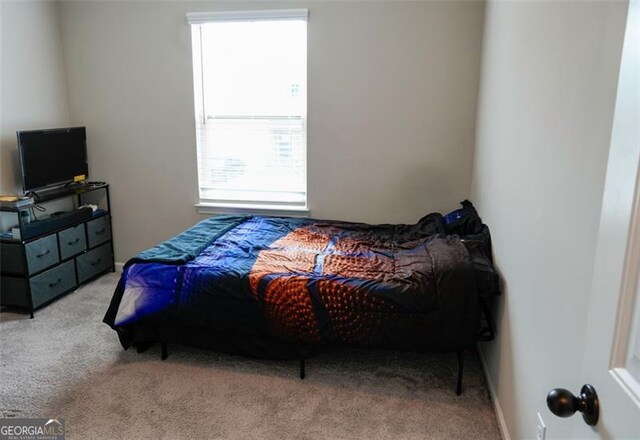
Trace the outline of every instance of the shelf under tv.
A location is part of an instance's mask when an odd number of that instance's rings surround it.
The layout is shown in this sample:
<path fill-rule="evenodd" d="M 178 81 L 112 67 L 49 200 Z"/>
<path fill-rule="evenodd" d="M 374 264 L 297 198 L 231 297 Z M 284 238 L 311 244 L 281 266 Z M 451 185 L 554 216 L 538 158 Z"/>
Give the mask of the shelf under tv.
<path fill-rule="evenodd" d="M 108 185 L 104 183 L 80 183 L 72 185 L 45 190 L 33 191 L 28 194 L 32 195 L 36 204 L 45 202 L 67 196 L 74 195 L 79 195 L 87 192 L 106 187 Z"/>

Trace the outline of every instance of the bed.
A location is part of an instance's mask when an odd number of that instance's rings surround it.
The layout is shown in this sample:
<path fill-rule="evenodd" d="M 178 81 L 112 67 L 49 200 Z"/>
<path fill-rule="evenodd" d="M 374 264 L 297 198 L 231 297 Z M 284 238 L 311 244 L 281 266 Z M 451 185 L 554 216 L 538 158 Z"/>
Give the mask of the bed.
<path fill-rule="evenodd" d="M 229 215 L 209 218 L 171 239 L 137 255 L 126 263 L 104 321 L 115 330 L 124 348 L 135 347 L 141 350 L 159 341 L 165 359 L 167 343 L 183 344 L 253 357 L 301 360 L 301 377 L 304 377 L 304 360 L 315 353 L 342 346 L 371 347 L 423 352 L 458 351 L 460 364 L 457 391 L 461 392 L 462 350 L 473 347 L 478 339 L 491 339 L 494 331 L 484 299 L 499 294 L 497 275 L 492 262 L 489 229 L 481 221 L 473 205 L 466 200 L 460 209 L 444 216 L 438 213 L 429 214 L 412 225 L 380 225 L 297 218 Z"/>

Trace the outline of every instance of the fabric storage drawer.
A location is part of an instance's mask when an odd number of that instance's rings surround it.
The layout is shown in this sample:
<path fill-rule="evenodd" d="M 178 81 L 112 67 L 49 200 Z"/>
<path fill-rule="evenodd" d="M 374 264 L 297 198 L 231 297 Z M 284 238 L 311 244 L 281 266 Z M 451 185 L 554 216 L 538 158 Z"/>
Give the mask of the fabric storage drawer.
<path fill-rule="evenodd" d="M 109 243 L 107 243 L 82 255 L 77 257 L 78 281 L 81 283 L 94 276 L 112 267 L 112 263 L 111 248 Z"/>
<path fill-rule="evenodd" d="M 59 261 L 58 248 L 56 234 L 52 234 L 29 243 L 25 244 L 25 249 L 28 269 L 28 273 L 32 274 L 40 271 L 55 264 Z"/>
<path fill-rule="evenodd" d="M 75 287 L 76 283 L 75 269 L 73 261 L 69 261 L 42 273 L 30 279 L 31 294 L 34 309 L 63 293 Z"/>
<path fill-rule="evenodd" d="M 86 248 L 86 242 L 84 225 L 82 224 L 62 231 L 58 233 L 60 252 L 61 257 L 63 260 L 83 252 Z"/>
<path fill-rule="evenodd" d="M 111 233 L 110 226 L 109 217 L 110 216 L 106 215 L 93 220 L 86 223 L 87 227 L 87 231 L 88 241 L 89 248 L 92 248 L 105 242 L 111 239 Z"/>

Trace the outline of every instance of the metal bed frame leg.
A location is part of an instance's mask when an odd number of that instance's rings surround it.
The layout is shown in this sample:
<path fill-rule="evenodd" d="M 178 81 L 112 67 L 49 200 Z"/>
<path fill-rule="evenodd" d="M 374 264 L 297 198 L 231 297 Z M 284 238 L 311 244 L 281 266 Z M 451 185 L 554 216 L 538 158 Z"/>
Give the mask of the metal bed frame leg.
<path fill-rule="evenodd" d="M 162 342 L 161 345 L 161 360 L 166 360 L 168 356 L 167 345 L 165 342 Z"/>
<path fill-rule="evenodd" d="M 463 367 L 464 369 L 464 350 L 458 350 L 457 352 L 458 364 L 458 374 L 456 388 L 456 395 L 461 395 L 462 391 Z"/>
<path fill-rule="evenodd" d="M 302 358 L 300 360 L 300 378 L 301 380 L 305 378 L 306 374 L 305 373 L 305 360 L 306 359 Z"/>

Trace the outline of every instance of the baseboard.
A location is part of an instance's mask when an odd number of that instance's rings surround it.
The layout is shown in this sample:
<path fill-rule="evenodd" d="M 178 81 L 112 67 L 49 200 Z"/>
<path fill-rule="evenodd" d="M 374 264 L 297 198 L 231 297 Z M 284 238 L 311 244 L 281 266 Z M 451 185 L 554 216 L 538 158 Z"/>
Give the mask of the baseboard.
<path fill-rule="evenodd" d="M 485 361 L 484 354 L 479 345 L 477 348 L 485 376 L 491 399 L 493 403 L 498 423 L 500 433 L 503 440 L 511 440 L 511 437 L 509 433 L 503 411 L 496 393 L 494 386 L 490 377 L 488 373 L 487 365 Z"/>
<path fill-rule="evenodd" d="M 114 264 L 116 271 L 121 272 L 122 272 L 124 265 L 124 263 L 120 262 L 115 262 Z"/>

